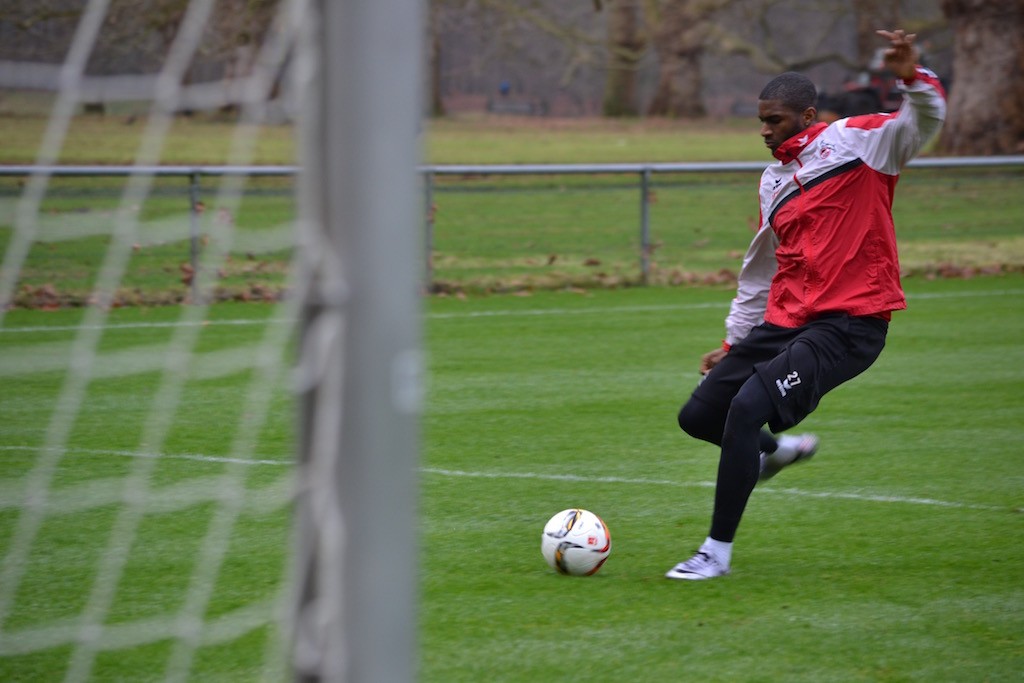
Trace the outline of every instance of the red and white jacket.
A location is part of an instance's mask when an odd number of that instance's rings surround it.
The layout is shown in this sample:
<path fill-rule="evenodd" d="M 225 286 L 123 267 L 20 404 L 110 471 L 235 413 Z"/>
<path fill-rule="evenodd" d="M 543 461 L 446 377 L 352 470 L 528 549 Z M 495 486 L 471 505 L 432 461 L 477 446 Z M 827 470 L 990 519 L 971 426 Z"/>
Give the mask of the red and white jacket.
<path fill-rule="evenodd" d="M 918 66 L 918 76 L 904 85 L 904 101 L 898 112 L 850 117 L 828 125 L 819 122 L 783 143 L 773 152 L 778 161 L 765 169 L 760 182 L 760 226 L 744 258 L 737 290 L 726 321 L 726 346 L 736 343 L 763 321 L 784 327 L 798 327 L 824 314 L 842 312 L 850 315 L 889 318 L 891 311 L 907 307 L 900 282 L 895 233 L 891 209 L 900 170 L 941 127 L 945 114 L 945 94 L 935 74 Z"/>

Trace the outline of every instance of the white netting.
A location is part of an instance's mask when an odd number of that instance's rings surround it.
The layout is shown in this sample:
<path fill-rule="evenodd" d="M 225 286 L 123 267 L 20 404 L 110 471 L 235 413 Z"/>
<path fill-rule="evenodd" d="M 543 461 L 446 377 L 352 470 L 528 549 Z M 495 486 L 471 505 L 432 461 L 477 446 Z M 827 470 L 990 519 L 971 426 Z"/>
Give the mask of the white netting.
<path fill-rule="evenodd" d="M 296 296 L 284 297 L 271 315 L 218 320 L 209 302 L 218 275 L 244 238 L 243 251 L 278 250 L 292 235 L 291 223 L 256 236 L 240 235 L 235 218 L 243 212 L 248 177 L 240 172 L 221 175 L 211 210 L 198 217 L 204 243 L 192 278 L 191 301 L 160 321 L 116 322 L 115 297 L 138 246 L 178 240 L 196 214 L 150 220 L 139 209 L 151 196 L 169 132 L 177 112 L 211 110 L 229 104 L 239 108 L 226 164 L 240 167 L 252 162 L 263 118 L 294 47 L 303 2 L 281 0 L 249 74 L 225 84 L 186 84 L 189 70 L 199 52 L 217 4 L 212 0 L 189 1 L 158 74 L 86 77 L 86 66 L 115 1 L 90 0 L 82 11 L 62 66 L 7 60 L 0 67 L 5 84 L 56 85 L 58 89 L 33 169 L 0 225 L 8 231 L 0 275 L 0 380 L 9 386 L 2 400 L 5 411 L 25 411 L 23 421 L 5 419 L 0 429 L 0 503 L 3 561 L 0 571 L 0 676 L 33 670 L 41 659 L 61 663 L 42 674 L 80 682 L 97 676 L 98 659 L 141 648 L 148 652 L 143 678 L 187 679 L 199 652 L 258 632 L 266 642 L 256 650 L 265 663 L 253 667 L 261 677 L 280 679 L 285 668 L 284 583 L 287 548 L 282 547 L 267 576 L 271 586 L 261 593 L 239 595 L 210 613 L 216 589 L 226 587 L 222 569 L 231 562 L 236 526 L 245 515 L 286 518 L 294 472 L 290 443 L 273 453 L 261 453 L 264 424 L 281 406 L 294 330 Z M 47 168 L 57 161 L 84 94 L 94 95 L 99 82 L 113 92 L 152 94 L 143 133 L 114 211 L 76 217 L 44 210 L 53 176 Z M 17 314 L 12 305 L 35 247 L 77 240 L 92 233 L 109 237 L 91 284 L 90 304 L 71 326 Z M 120 606 L 125 594 L 144 585 L 151 519 L 202 510 L 187 546 L 187 577 L 151 577 L 153 587 L 165 580 L 183 587 L 164 608 L 150 606 L 135 616 Z M 204 407 L 196 385 L 244 375 L 229 421 L 218 422 L 209 452 L 199 439 L 195 452 L 181 450 L 180 425 Z M 70 579 L 54 528 L 65 524 L 81 537 L 80 521 L 92 516 L 104 521 L 81 541 L 91 562 L 74 606 L 48 607 L 37 586 L 51 582 L 57 595 L 73 595 L 60 587 Z M 93 391 L 102 382 L 149 376 L 145 393 L 118 397 L 125 409 L 105 414 Z M 102 427 L 89 426 L 97 414 L 109 424 L 138 415 L 138 424 L 126 430 L 136 445 L 103 447 Z M 228 346 L 211 344 L 209 331 L 230 327 L 258 329 L 246 341 Z M 125 343 L 118 336 L 143 330 L 163 330 L 160 341 Z M 28 394 L 34 378 L 45 378 L 55 386 L 53 393 Z M 175 468 L 203 464 L 199 473 Z"/>

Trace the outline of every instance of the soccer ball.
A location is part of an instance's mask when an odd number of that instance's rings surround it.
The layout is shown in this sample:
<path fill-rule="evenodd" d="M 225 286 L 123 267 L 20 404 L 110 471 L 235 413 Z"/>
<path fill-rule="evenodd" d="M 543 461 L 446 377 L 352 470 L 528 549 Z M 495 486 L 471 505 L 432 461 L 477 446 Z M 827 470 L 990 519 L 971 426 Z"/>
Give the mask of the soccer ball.
<path fill-rule="evenodd" d="M 541 551 L 548 564 L 562 575 L 587 576 L 596 574 L 611 553 L 611 535 L 607 526 L 595 513 L 582 509 L 576 508 L 561 511 L 552 517 L 546 524 L 542 534 Z"/>

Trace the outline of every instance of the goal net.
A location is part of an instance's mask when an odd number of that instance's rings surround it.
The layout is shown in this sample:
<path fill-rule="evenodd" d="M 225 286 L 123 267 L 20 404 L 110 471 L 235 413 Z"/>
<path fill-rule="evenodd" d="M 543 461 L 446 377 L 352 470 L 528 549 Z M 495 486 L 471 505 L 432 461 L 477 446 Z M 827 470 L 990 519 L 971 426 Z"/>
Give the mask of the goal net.
<path fill-rule="evenodd" d="M 420 80 L 420 9 L 416 0 L 167 0 L 139 5 L 117 0 L 33 2 L 0 17 L 0 114 L 15 141 L 0 157 L 0 471 L 0 680 L 410 680 L 415 670 L 416 446 L 420 394 L 417 145 Z"/>

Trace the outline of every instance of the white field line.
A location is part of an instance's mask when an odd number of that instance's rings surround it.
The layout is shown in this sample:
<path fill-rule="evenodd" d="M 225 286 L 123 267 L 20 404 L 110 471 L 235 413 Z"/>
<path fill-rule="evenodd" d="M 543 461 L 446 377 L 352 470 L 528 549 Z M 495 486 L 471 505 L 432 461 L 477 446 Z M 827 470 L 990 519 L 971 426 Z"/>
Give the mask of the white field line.
<path fill-rule="evenodd" d="M 529 479 L 591 483 L 629 484 L 667 486 L 689 488 L 715 488 L 715 481 L 678 481 L 659 479 L 587 476 L 522 472 L 478 472 L 432 468 L 420 468 L 422 473 L 451 477 L 463 477 L 497 479 Z M 815 498 L 824 498 L 885 503 L 896 503 L 962 509 L 970 509 L 992 511 L 1006 511 L 1006 507 L 914 497 L 868 494 L 853 492 L 814 492 L 791 488 L 780 489 L 768 486 L 759 489 L 766 493 Z"/>
<path fill-rule="evenodd" d="M 613 313 L 639 313 L 713 309 L 717 308 L 728 309 L 729 301 L 719 301 L 688 304 L 673 304 L 622 306 L 537 309 L 502 309 L 490 311 L 471 311 L 440 313 L 426 313 L 424 317 L 430 320 L 518 317 L 531 317 L 604 314 Z M 289 318 L 207 320 L 196 322 L 149 322 L 104 324 L 102 330 L 175 328 L 185 326 L 248 326 L 269 324 L 296 324 L 297 320 Z M 1016 296 L 1024 296 L 1024 289 L 1004 289 L 969 292 L 960 292 L 907 294 L 907 299 L 922 300 Z M 89 328 L 85 326 L 65 325 L 46 326 L 0 327 L 0 334 L 78 331 Z"/>
<path fill-rule="evenodd" d="M 423 474 L 452 478 L 474 478 L 504 480 L 514 480 L 518 479 L 596 484 L 613 484 L 678 487 L 683 488 L 714 488 L 715 483 L 711 481 L 682 481 L 663 479 L 635 478 L 611 476 L 589 476 L 532 472 L 508 472 L 455 470 L 442 468 L 422 467 L 419 471 Z M 1010 509 L 1004 506 L 987 505 L 909 496 L 903 496 L 834 491 L 815 492 L 792 488 L 775 488 L 769 485 L 759 488 L 763 493 L 813 498 L 914 505 L 958 509 L 967 509 L 991 511 L 1006 511 Z M 295 464 L 292 459 L 244 459 L 194 454 L 159 454 L 121 450 L 86 449 L 70 448 L 64 450 L 67 455 L 91 455 L 197 461 L 212 463 L 226 463 L 259 466 L 291 466 Z M 40 448 L 24 446 L 0 446 L 0 451 L 38 452 Z"/>

